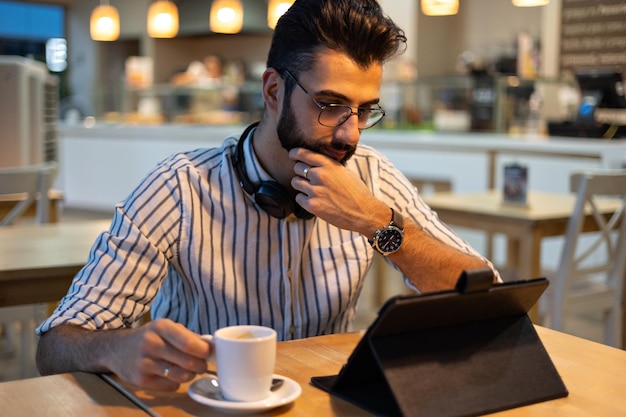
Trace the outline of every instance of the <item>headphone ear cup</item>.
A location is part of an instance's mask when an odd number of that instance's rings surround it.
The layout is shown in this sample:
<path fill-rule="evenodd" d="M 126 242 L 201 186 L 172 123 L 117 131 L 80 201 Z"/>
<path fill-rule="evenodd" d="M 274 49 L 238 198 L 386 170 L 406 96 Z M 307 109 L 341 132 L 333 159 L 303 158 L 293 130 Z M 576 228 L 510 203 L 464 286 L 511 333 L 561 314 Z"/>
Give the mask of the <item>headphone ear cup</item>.
<path fill-rule="evenodd" d="M 295 204 L 294 213 L 297 218 L 301 219 L 306 220 L 310 219 L 314 217 L 314 215 L 307 211 L 303 208 L 297 203 L 293 203 Z"/>
<path fill-rule="evenodd" d="M 232 156 L 232 162 L 237 176 L 243 189 L 248 195 L 252 195 L 256 203 L 265 211 L 273 217 L 282 219 L 293 213 L 299 218 L 304 219 L 309 219 L 314 216 L 298 205 L 285 188 L 276 182 L 270 181 L 265 181 L 258 184 L 253 184 L 247 176 L 245 169 L 243 143 L 250 133 L 258 124 L 258 122 L 247 127 L 239 139 L 235 151 Z"/>
<path fill-rule="evenodd" d="M 294 202 L 291 197 L 280 184 L 269 181 L 265 181 L 257 185 L 254 195 L 254 200 L 261 208 L 272 216 L 278 218 L 284 218 L 294 212 Z"/>

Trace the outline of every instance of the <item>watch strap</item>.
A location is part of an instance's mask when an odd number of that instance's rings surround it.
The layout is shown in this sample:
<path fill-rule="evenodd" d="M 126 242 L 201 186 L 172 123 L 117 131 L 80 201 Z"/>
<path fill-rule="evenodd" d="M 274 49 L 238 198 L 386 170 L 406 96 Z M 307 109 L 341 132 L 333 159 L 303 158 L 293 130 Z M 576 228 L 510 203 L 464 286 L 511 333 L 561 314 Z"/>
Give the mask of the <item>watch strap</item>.
<path fill-rule="evenodd" d="M 390 208 L 392 212 L 392 218 L 391 216 L 390 226 L 394 225 L 400 229 L 400 230 L 404 231 L 403 219 L 401 215 L 398 213 L 392 208 Z"/>

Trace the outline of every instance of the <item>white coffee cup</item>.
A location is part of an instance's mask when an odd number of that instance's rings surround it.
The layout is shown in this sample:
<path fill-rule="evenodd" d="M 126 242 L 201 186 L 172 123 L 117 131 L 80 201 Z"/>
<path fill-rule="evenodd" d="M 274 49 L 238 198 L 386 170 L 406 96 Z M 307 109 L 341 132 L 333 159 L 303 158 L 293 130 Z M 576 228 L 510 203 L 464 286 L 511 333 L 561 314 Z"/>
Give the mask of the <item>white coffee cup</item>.
<path fill-rule="evenodd" d="M 203 335 L 202 337 L 211 343 L 213 352 L 208 360 L 216 360 L 218 378 L 222 394 L 227 399 L 233 401 L 255 401 L 267 397 L 270 393 L 271 383 L 275 367 L 277 331 L 268 327 L 252 325 L 238 325 L 219 329 L 212 335 Z"/>

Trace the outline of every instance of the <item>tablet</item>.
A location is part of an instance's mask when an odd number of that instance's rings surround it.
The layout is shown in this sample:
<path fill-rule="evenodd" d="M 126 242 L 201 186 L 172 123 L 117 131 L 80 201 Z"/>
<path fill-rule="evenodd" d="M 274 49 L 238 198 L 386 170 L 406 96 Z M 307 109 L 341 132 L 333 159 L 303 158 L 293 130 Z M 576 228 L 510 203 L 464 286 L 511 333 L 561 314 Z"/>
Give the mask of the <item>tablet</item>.
<path fill-rule="evenodd" d="M 473 270 L 462 273 L 455 290 L 407 296 L 395 296 L 387 301 L 350 356 L 338 375 L 314 377 L 310 380 L 313 385 L 375 414 L 387 416 L 423 416 L 452 417 L 481 415 L 565 396 L 568 392 L 535 330 L 527 314 L 549 284 L 546 278 L 494 284 L 492 270 Z"/>

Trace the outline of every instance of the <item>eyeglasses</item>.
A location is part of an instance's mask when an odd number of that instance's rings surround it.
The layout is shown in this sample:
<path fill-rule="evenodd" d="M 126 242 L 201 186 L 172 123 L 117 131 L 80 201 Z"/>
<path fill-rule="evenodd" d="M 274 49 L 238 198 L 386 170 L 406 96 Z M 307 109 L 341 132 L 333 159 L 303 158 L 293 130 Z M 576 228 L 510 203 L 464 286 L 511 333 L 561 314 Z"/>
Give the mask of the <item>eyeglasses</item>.
<path fill-rule="evenodd" d="M 380 106 L 369 108 L 357 107 L 357 112 L 353 111 L 353 107 L 341 104 L 322 104 L 315 100 L 304 87 L 287 69 L 282 70 L 291 77 L 296 83 L 315 104 L 320 110 L 318 117 L 318 122 L 322 125 L 328 127 L 336 127 L 341 125 L 353 115 L 357 115 L 358 121 L 358 128 L 362 130 L 370 128 L 379 122 L 385 116 L 385 112 Z"/>

